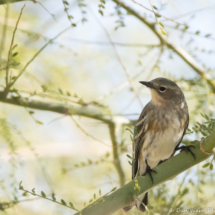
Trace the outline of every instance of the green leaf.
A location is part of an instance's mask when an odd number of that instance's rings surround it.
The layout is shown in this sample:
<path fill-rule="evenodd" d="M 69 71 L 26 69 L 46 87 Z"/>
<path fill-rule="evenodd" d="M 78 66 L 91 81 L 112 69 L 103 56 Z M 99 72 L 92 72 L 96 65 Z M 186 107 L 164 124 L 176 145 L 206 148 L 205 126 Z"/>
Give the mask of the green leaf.
<path fill-rule="evenodd" d="M 160 22 L 158 22 L 159 25 L 163 28 L 164 28 L 164 25 Z"/>
<path fill-rule="evenodd" d="M 161 15 L 155 12 L 156 13 L 154 13 L 157 18 L 160 18 L 161 16 Z"/>
<path fill-rule="evenodd" d="M 56 194 L 52 193 L 52 200 L 55 201 L 56 201 L 55 195 Z"/>
<path fill-rule="evenodd" d="M 210 37 L 211 35 L 212 34 L 209 34 L 205 35 L 205 37 Z"/>
<path fill-rule="evenodd" d="M 99 189 L 99 194 L 101 197 L 101 189 Z"/>
<path fill-rule="evenodd" d="M 166 35 L 166 33 L 164 29 L 162 28 L 160 28 L 161 31 L 163 35 Z"/>
<path fill-rule="evenodd" d="M 188 187 L 187 189 L 186 187 L 182 192 L 181 196 L 182 196 L 186 195 L 189 191 Z"/>
<path fill-rule="evenodd" d="M 74 23 L 71 24 L 72 27 L 76 27 L 76 24 Z"/>
<path fill-rule="evenodd" d="M 43 125 L 43 123 L 39 121 L 36 120 L 36 124 L 37 123 L 41 125 Z"/>
<path fill-rule="evenodd" d="M 156 10 L 158 10 L 158 9 L 155 5 L 151 6 Z"/>
<path fill-rule="evenodd" d="M 74 206 L 72 202 L 69 202 L 70 207 L 73 208 L 74 208 Z"/>
<path fill-rule="evenodd" d="M 132 167 L 132 165 L 131 161 L 128 161 L 128 162 Z"/>
<path fill-rule="evenodd" d="M 13 53 L 12 57 L 16 57 L 14 56 L 18 55 L 18 52 L 14 52 L 16 53 Z"/>
<path fill-rule="evenodd" d="M 125 155 L 128 157 L 128 158 L 133 160 L 133 158 L 128 154 Z"/>
<path fill-rule="evenodd" d="M 46 194 L 42 191 L 41 192 L 41 196 L 44 198 L 46 198 Z"/>
<path fill-rule="evenodd" d="M 213 164 L 211 162 L 210 166 L 210 170 L 213 170 Z"/>
<path fill-rule="evenodd" d="M 69 5 L 69 3 L 68 2 L 64 0 L 63 2 L 64 4 Z"/>
<path fill-rule="evenodd" d="M 20 181 L 19 186 L 19 190 L 24 190 L 24 189 L 22 185 L 22 181 Z"/>
<path fill-rule="evenodd" d="M 67 205 L 67 204 L 62 198 L 61 201 L 62 205 L 68 206 Z"/>
<path fill-rule="evenodd" d="M 205 168 L 209 166 L 210 164 L 211 163 L 207 163 L 203 165 L 202 168 Z"/>
<path fill-rule="evenodd" d="M 197 36 L 200 32 L 201 31 L 196 31 L 195 33 Z"/>
<path fill-rule="evenodd" d="M 112 192 L 116 190 L 117 188 L 118 187 L 114 187 L 110 192 Z"/>
<path fill-rule="evenodd" d="M 97 11 L 103 16 L 103 11 L 101 10 Z"/>
<path fill-rule="evenodd" d="M 94 199 L 96 199 L 96 193 L 94 193 Z"/>
<path fill-rule="evenodd" d="M 62 89 L 58 88 L 59 93 L 62 94 L 63 94 L 63 93 Z"/>
<path fill-rule="evenodd" d="M 33 194 L 35 194 L 35 188 L 33 188 L 32 191 Z"/>

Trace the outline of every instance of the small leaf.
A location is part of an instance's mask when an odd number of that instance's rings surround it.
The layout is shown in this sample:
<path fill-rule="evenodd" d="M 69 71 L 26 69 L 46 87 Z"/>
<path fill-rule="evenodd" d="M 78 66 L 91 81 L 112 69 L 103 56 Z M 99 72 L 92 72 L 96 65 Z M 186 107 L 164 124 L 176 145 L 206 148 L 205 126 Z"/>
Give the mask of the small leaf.
<path fill-rule="evenodd" d="M 205 37 L 210 37 L 211 35 L 212 34 L 209 34 L 205 35 Z"/>
<path fill-rule="evenodd" d="M 210 166 L 210 170 L 213 170 L 213 164 L 211 162 Z"/>
<path fill-rule="evenodd" d="M 35 194 L 35 188 L 33 188 L 32 191 L 33 194 Z"/>
<path fill-rule="evenodd" d="M 24 189 L 22 185 L 22 181 L 20 181 L 19 186 L 19 190 L 24 190 Z"/>
<path fill-rule="evenodd" d="M 73 208 L 74 208 L 74 206 L 72 202 L 69 202 L 70 207 Z"/>
<path fill-rule="evenodd" d="M 197 36 L 200 32 L 201 31 L 196 31 L 195 33 Z"/>
<path fill-rule="evenodd" d="M 41 196 L 44 198 L 46 198 L 46 194 L 42 191 L 41 192 Z"/>
<path fill-rule="evenodd" d="M 181 196 L 182 196 L 186 195 L 189 191 L 188 187 L 187 189 L 186 187 L 182 192 Z"/>
<path fill-rule="evenodd" d="M 162 28 L 160 28 L 161 31 L 163 35 L 166 35 L 166 33 L 164 29 Z"/>
<path fill-rule="evenodd" d="M 29 111 L 29 114 L 34 114 L 36 112 L 32 111 Z"/>
<path fill-rule="evenodd" d="M 64 4 L 69 5 L 69 3 L 68 2 L 64 0 L 63 2 Z"/>
<path fill-rule="evenodd" d="M 16 53 L 13 53 L 12 57 L 16 57 L 14 56 L 18 55 L 18 52 L 14 52 Z"/>
<path fill-rule="evenodd" d="M 94 199 L 96 199 L 96 193 L 94 193 Z"/>
<path fill-rule="evenodd" d="M 56 194 L 52 193 L 52 200 L 55 201 L 56 201 L 55 195 Z"/>
<path fill-rule="evenodd" d="M 74 23 L 73 22 L 71 26 L 73 27 L 76 27 L 76 24 Z"/>
<path fill-rule="evenodd" d="M 89 203 L 93 202 L 93 199 L 91 199 L 90 198 Z"/>
<path fill-rule="evenodd" d="M 110 192 L 112 192 L 116 190 L 117 188 L 118 187 L 114 187 Z"/>
<path fill-rule="evenodd" d="M 148 206 L 149 211 L 150 210 L 154 208 L 153 206 Z"/>
<path fill-rule="evenodd" d="M 103 16 L 103 11 L 101 10 L 97 11 Z"/>
<path fill-rule="evenodd" d="M 164 25 L 160 22 L 158 22 L 159 25 L 163 28 L 164 28 Z"/>
<path fill-rule="evenodd" d="M 154 13 L 157 18 L 160 18 L 162 16 L 160 14 L 156 13 Z"/>
<path fill-rule="evenodd" d="M 155 5 L 151 6 L 156 10 L 158 10 L 158 9 Z"/>
<path fill-rule="evenodd" d="M 132 165 L 131 161 L 128 161 L 128 162 L 132 167 Z"/>
<path fill-rule="evenodd" d="M 128 157 L 128 158 L 133 160 L 133 158 L 128 154 L 125 155 Z"/>
<path fill-rule="evenodd" d="M 202 168 L 205 168 L 209 166 L 210 164 L 211 163 L 207 163 L 203 165 Z"/>
<path fill-rule="evenodd" d="M 62 94 L 63 94 L 63 93 L 62 89 L 58 88 L 59 93 Z"/>
<path fill-rule="evenodd" d="M 41 125 L 43 125 L 43 123 L 39 121 L 36 120 L 36 124 L 37 123 Z"/>
<path fill-rule="evenodd" d="M 62 199 L 61 200 L 62 205 L 63 205 L 67 206 L 66 202 Z"/>
<path fill-rule="evenodd" d="M 101 197 L 101 189 L 99 189 L 99 194 Z"/>

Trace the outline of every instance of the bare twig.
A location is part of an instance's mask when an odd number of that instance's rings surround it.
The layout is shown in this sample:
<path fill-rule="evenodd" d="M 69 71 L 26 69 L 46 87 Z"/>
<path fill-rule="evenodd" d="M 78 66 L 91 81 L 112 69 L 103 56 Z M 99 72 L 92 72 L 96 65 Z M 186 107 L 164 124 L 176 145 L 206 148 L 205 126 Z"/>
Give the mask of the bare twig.
<path fill-rule="evenodd" d="M 10 59 L 12 52 L 13 45 L 14 41 L 15 35 L 17 28 L 19 22 L 24 8 L 25 7 L 25 3 L 20 12 L 20 14 L 16 23 L 15 29 L 14 29 L 11 43 L 8 54 L 8 57 L 6 69 L 6 95 L 7 93 L 9 81 L 8 79 L 9 75 L 8 76 L 9 70 L 9 65 Z"/>
<path fill-rule="evenodd" d="M 112 147 L 114 146 L 109 145 L 98 139 L 93 136 L 84 130 L 74 118 L 72 115 L 71 118 L 79 129 L 86 135 L 98 142 L 99 142 L 107 146 Z"/>
<path fill-rule="evenodd" d="M 5 14 L 4 23 L 2 36 L 1 39 L 0 54 L 0 69 L 2 65 L 2 61 L 1 56 L 4 50 L 5 41 L 7 29 L 7 25 L 9 10 L 9 4 L 6 5 Z"/>
<path fill-rule="evenodd" d="M 213 80 L 209 79 L 206 75 L 204 70 L 198 66 L 197 62 L 184 50 L 179 47 L 178 47 L 171 43 L 165 38 L 162 35 L 156 28 L 154 23 L 148 21 L 145 17 L 141 15 L 126 4 L 120 0 L 111 0 L 114 2 L 125 9 L 126 10 L 131 14 L 141 21 L 143 23 L 152 30 L 153 33 L 157 36 L 161 43 L 163 43 L 168 48 L 172 50 L 186 62 L 197 74 L 201 76 L 202 79 L 206 80 L 206 81 L 210 88 L 213 93 L 215 94 L 215 84 Z"/>
<path fill-rule="evenodd" d="M 154 13 L 155 16 L 163 17 L 165 20 L 168 20 L 173 22 L 179 25 L 181 25 L 188 26 L 185 24 L 183 24 L 176 21 L 170 18 L 168 18 L 158 13 L 153 10 L 152 10 L 137 2 L 133 0 L 130 1 L 132 1 L 136 4 L 137 4 L 147 10 Z"/>
<path fill-rule="evenodd" d="M 90 10 L 92 14 L 96 20 L 104 30 L 113 47 L 118 60 L 122 67 L 124 71 L 125 72 L 131 86 L 135 94 L 138 99 L 138 100 L 142 108 L 143 106 L 143 105 L 141 101 L 139 96 L 138 91 L 137 91 L 132 79 L 126 69 L 124 65 L 121 60 L 121 59 L 113 42 L 112 41 L 112 40 L 108 32 L 101 22 L 95 15 L 92 11 L 93 10 Z"/>
<path fill-rule="evenodd" d="M 14 85 L 18 78 L 24 73 L 26 69 L 33 60 L 47 47 L 52 41 L 56 39 L 61 35 L 71 28 L 72 27 L 68 27 L 62 31 L 58 34 L 52 39 L 51 39 L 37 52 L 36 53 L 27 63 L 18 75 L 13 81 L 13 82 L 9 84 L 9 88 Z"/>

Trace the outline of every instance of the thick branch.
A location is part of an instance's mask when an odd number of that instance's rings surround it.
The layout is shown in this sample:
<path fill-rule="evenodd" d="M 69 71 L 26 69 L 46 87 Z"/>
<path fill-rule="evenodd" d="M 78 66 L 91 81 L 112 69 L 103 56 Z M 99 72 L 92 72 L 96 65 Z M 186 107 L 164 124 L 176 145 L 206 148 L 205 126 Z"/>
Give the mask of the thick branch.
<path fill-rule="evenodd" d="M 114 2 L 122 7 L 128 12 L 137 18 L 151 29 L 153 33 L 157 36 L 160 41 L 161 45 L 165 45 L 170 49 L 172 50 L 179 56 L 199 75 L 207 82 L 211 89 L 214 94 L 215 92 L 215 86 L 213 81 L 206 77 L 204 70 L 198 66 L 196 61 L 184 50 L 179 47 L 176 46 L 169 42 L 160 32 L 155 26 L 155 24 L 148 21 L 145 17 L 141 15 L 136 11 L 134 10 L 129 6 L 123 2 L 119 0 L 113 0 L 113 2 Z"/>
<path fill-rule="evenodd" d="M 138 183 L 141 188 L 139 195 L 143 193 L 164 182 L 173 178 L 184 171 L 201 162 L 209 157 L 210 155 L 203 153 L 200 148 L 199 144 L 196 144 L 194 149 L 191 150 L 195 153 L 196 161 L 191 154 L 186 154 L 186 152 L 182 152 L 163 163 L 154 168 L 158 173 L 153 175 L 154 180 L 154 184 L 152 184 L 149 175 L 143 177 L 141 176 L 137 177 Z M 130 181 L 129 183 L 124 186 L 108 196 L 103 198 L 103 202 L 98 201 L 92 204 L 86 208 L 82 210 L 82 215 L 110 215 L 122 208 L 129 205 L 133 201 L 135 197 L 135 192 L 134 188 L 135 186 L 134 181 Z M 205 140 L 203 144 L 203 148 L 208 152 L 213 152 L 215 145 L 215 129 L 210 136 Z M 78 213 L 74 214 L 78 215 Z"/>
<path fill-rule="evenodd" d="M 115 123 L 113 119 L 109 116 L 104 116 L 102 113 L 91 110 L 86 106 L 70 105 L 65 104 L 61 103 L 55 103 L 52 101 L 47 102 L 43 101 L 26 99 L 25 98 L 9 97 L 5 98 L 5 92 L 0 92 L 0 102 L 6 103 L 14 105 L 41 110 L 54 112 L 67 115 L 77 115 L 86 117 L 102 121 L 103 122 L 108 125 L 110 136 L 112 142 L 113 154 L 113 161 L 119 176 L 120 185 L 123 186 L 125 183 L 125 176 L 120 162 L 118 149 L 115 130 Z"/>

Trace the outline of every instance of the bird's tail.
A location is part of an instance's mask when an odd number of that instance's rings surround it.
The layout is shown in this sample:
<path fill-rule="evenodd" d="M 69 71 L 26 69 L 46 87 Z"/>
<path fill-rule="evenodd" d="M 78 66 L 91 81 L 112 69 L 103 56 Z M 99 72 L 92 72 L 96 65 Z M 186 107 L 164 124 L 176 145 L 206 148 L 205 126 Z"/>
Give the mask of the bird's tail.
<path fill-rule="evenodd" d="M 145 206 L 149 205 L 148 204 L 148 192 L 145 193 L 139 197 L 139 200 L 137 200 L 136 205 L 137 209 L 141 211 L 141 212 L 145 212 L 146 210 Z M 128 206 L 123 208 L 124 211 L 128 211 L 132 209 L 134 206 L 135 205 L 130 205 Z"/>
<path fill-rule="evenodd" d="M 136 204 L 137 209 L 143 212 L 147 211 L 146 210 L 145 206 L 149 205 L 148 204 L 148 192 L 145 193 L 139 197 L 139 199 Z"/>

